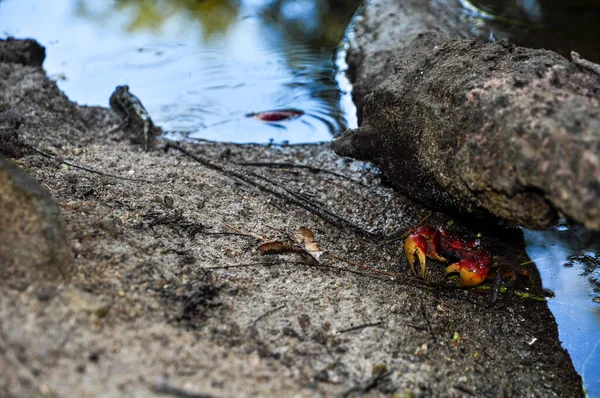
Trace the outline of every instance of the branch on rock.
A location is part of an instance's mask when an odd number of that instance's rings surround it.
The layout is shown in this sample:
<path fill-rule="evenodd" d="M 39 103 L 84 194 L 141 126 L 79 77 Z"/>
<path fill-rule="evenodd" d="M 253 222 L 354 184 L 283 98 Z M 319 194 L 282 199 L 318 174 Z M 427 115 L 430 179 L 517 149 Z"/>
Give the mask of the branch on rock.
<path fill-rule="evenodd" d="M 208 159 L 196 153 L 192 153 L 181 145 L 176 143 L 170 143 L 165 146 L 165 150 L 172 149 L 176 150 L 208 168 L 218 171 L 230 177 L 241 181 L 251 186 L 257 187 L 262 191 L 281 199 L 285 200 L 311 212 L 325 221 L 341 228 L 347 228 L 352 231 L 368 238 L 375 238 L 374 234 L 370 233 L 354 223 L 312 202 L 296 192 L 275 181 L 272 181 L 255 173 L 247 173 L 240 169 L 228 164 L 220 164 L 213 160 Z"/>

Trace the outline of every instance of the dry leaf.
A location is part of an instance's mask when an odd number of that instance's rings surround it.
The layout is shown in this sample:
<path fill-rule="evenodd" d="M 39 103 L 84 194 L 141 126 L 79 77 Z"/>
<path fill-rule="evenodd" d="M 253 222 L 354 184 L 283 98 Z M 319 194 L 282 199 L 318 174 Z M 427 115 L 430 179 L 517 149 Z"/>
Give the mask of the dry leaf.
<path fill-rule="evenodd" d="M 277 241 L 267 242 L 260 245 L 259 249 L 262 255 L 277 254 L 296 252 L 302 250 L 296 246 L 291 240 L 281 240 Z"/>
<path fill-rule="evenodd" d="M 301 253 L 307 255 L 318 263 L 320 263 L 322 255 L 325 253 L 314 240 L 314 235 L 307 227 L 302 227 L 292 235 L 293 240 L 288 239 L 269 242 L 260 245 L 259 249 L 262 255 L 288 253 Z"/>
<path fill-rule="evenodd" d="M 301 227 L 298 231 L 294 233 L 294 239 L 298 245 L 302 247 L 307 254 L 308 254 L 318 262 L 320 263 L 320 258 L 325 252 L 318 245 L 314 240 L 314 235 L 309 229 L 305 227 Z"/>

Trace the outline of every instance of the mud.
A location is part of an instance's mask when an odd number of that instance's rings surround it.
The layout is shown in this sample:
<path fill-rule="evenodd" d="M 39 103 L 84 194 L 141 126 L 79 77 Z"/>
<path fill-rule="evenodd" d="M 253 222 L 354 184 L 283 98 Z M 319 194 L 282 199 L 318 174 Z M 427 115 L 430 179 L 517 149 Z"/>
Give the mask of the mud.
<path fill-rule="evenodd" d="M 191 396 L 237 397 L 346 396 L 582 396 L 581 380 L 559 342 L 556 324 L 545 302 L 514 298 L 491 305 L 489 293 L 454 289 L 410 276 L 399 244 L 380 245 L 383 237 L 415 227 L 430 211 L 411 202 L 384 184 L 378 171 L 367 164 L 337 157 L 328 145 L 278 146 L 235 145 L 206 142 L 176 146 L 160 140 L 155 151 L 145 152 L 120 131 L 109 132 L 120 121 L 109 109 L 80 107 L 69 101 L 39 67 L 0 63 L 0 106 L 22 118 L 17 129 L 19 141 L 34 148 L 11 160 L 47 188 L 60 207 L 75 265 L 69 281 L 41 281 L 19 272 L 9 273 L 0 283 L 0 395 L 8 397 L 36 396 L 53 397 Z M 311 230 L 320 247 L 328 251 L 320 265 L 295 254 L 261 255 L 257 246 L 266 239 L 283 239 L 303 225 Z M 443 266 L 429 264 L 427 281 L 443 278 Z M 435 212 L 426 222 L 448 225 L 448 217 Z M 340 257 L 396 276 L 392 277 L 340 261 Z"/>

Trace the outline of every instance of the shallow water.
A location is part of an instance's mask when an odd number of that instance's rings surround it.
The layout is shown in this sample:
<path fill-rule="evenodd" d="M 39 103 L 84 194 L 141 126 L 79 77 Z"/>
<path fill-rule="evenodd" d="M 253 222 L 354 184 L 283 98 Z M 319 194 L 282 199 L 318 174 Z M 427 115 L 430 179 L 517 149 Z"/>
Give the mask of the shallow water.
<path fill-rule="evenodd" d="M 568 227 L 564 225 L 543 232 L 524 230 L 527 247 L 527 252 L 540 271 L 545 288 L 550 289 L 555 293 L 555 297 L 549 300 L 549 306 L 558 323 L 559 335 L 564 347 L 569 351 L 576 369 L 584 379 L 584 384 L 591 398 L 600 396 L 600 251 L 600 236 L 586 231 L 580 227 Z"/>
<path fill-rule="evenodd" d="M 107 106 L 109 96 L 117 85 L 128 84 L 131 91 L 140 98 L 155 122 L 164 129 L 190 133 L 188 137 L 222 141 L 263 143 L 288 141 L 292 143 L 326 141 L 345 128 L 347 121 L 339 105 L 341 93 L 334 79 L 333 58 L 345 24 L 357 4 L 349 2 L 335 12 L 314 6 L 311 1 L 270 2 L 266 0 L 146 1 L 55 0 L 51 2 L 32 0 L 5 0 L 0 2 L 0 24 L 3 36 L 34 37 L 47 48 L 47 56 L 44 67 L 71 99 L 81 104 Z M 267 124 L 245 115 L 254 112 L 289 108 L 300 109 L 305 115 L 294 120 Z M 312 20 L 314 24 L 298 24 L 302 20 Z"/>
<path fill-rule="evenodd" d="M 348 103 L 347 84 L 341 90 L 335 80 L 334 56 L 347 19 L 359 4 L 357 0 L 333 0 L 329 2 L 312 0 L 206 0 L 202 2 L 182 0 L 116 1 L 88 0 L 0 0 L 0 35 L 35 38 L 47 47 L 46 69 L 70 98 L 81 104 L 108 106 L 108 99 L 116 85 L 127 84 L 142 101 L 157 124 L 166 130 L 185 132 L 190 138 L 237 142 L 307 142 L 326 141 L 356 122 L 352 104 Z M 539 267 L 546 287 L 554 291 L 557 296 L 548 302 L 559 324 L 560 338 L 572 357 L 575 367 L 583 376 L 590 396 L 600 396 L 600 302 L 595 302 L 600 296 L 600 239 L 580 229 L 561 227 L 544 232 L 525 231 L 529 254 Z M 492 40 L 508 37 L 521 44 L 556 49 L 565 55 L 574 49 L 589 59 L 600 59 L 600 23 L 584 24 L 599 8 L 585 9 L 581 2 L 557 3 L 556 12 L 546 18 L 536 0 L 501 1 L 497 0 L 461 1 L 465 20 L 478 36 Z M 290 108 L 301 110 L 305 114 L 295 119 L 274 123 L 265 123 L 245 115 L 253 112 Z M 571 13 L 576 23 L 563 20 Z M 179 139 L 180 132 L 171 136 Z"/>

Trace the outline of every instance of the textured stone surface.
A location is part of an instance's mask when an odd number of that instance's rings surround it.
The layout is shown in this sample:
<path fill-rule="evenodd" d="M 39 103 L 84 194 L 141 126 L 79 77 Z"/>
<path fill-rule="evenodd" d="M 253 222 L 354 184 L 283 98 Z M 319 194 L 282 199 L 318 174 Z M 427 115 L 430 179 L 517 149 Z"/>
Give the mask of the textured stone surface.
<path fill-rule="evenodd" d="M 11 110 L 0 113 L 0 155 L 4 155 L 13 158 L 17 158 L 21 156 L 26 149 L 23 146 L 18 134 L 18 127 L 23 123 L 23 118 L 18 113 Z"/>
<path fill-rule="evenodd" d="M 355 131 L 349 131 L 333 143 L 337 154 L 373 161 L 386 175 L 398 190 L 430 206 L 475 215 L 492 215 L 509 223 L 534 228 L 542 228 L 554 224 L 559 214 L 593 229 L 600 228 L 600 76 L 573 64 L 551 51 L 522 48 L 506 42 L 486 44 L 470 40 L 449 41 L 462 33 L 411 17 L 410 7 L 421 11 L 422 3 L 407 1 L 401 6 L 387 0 L 368 2 L 362 21 L 356 25 L 357 34 L 347 57 L 354 67 L 362 111 L 362 125 Z M 408 35 L 398 39 L 395 56 L 384 60 L 368 56 L 377 48 L 395 39 L 394 34 L 403 34 L 402 23 L 410 27 Z M 381 13 L 399 7 L 400 22 Z"/>
<path fill-rule="evenodd" d="M 73 260 L 65 229 L 60 217 L 60 208 L 52 198 L 47 189 L 8 160 L 0 155 L 0 275 L 7 279 L 12 272 L 30 274 L 32 278 L 53 279 L 58 277 L 67 278 L 73 267 Z"/>

